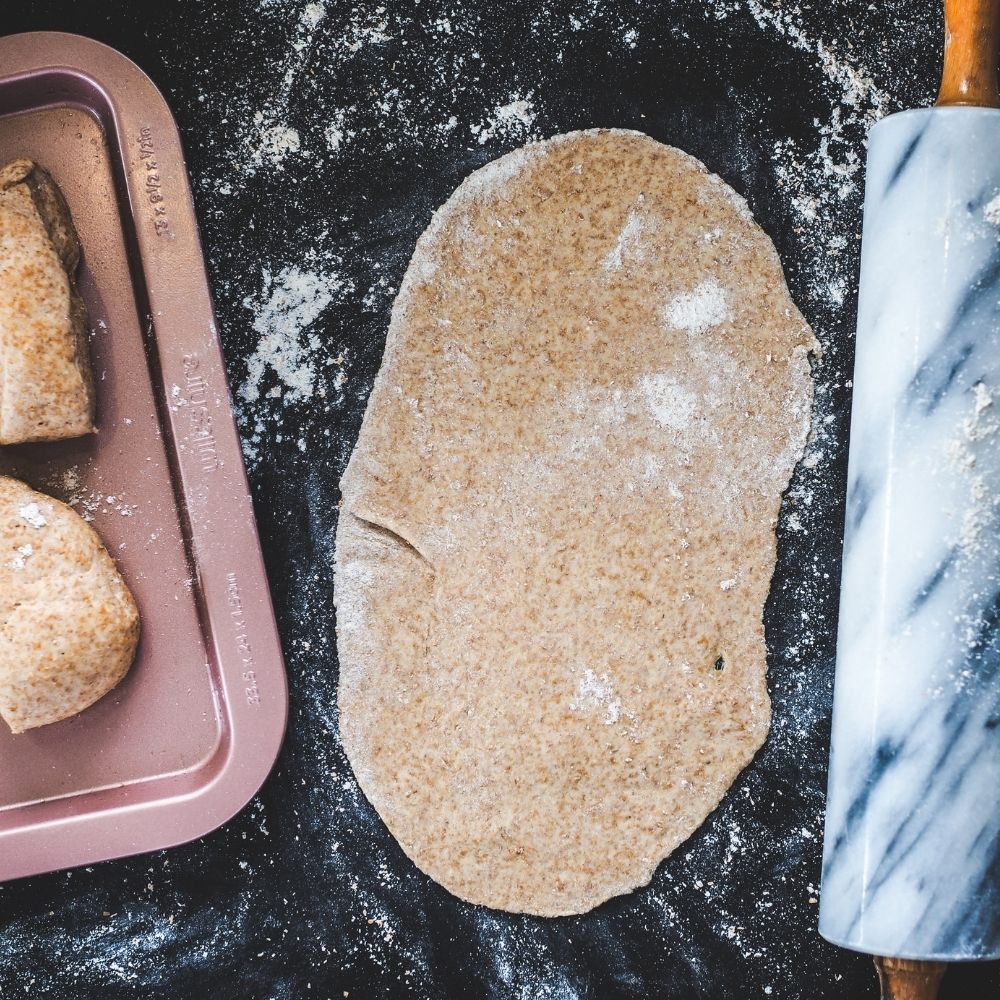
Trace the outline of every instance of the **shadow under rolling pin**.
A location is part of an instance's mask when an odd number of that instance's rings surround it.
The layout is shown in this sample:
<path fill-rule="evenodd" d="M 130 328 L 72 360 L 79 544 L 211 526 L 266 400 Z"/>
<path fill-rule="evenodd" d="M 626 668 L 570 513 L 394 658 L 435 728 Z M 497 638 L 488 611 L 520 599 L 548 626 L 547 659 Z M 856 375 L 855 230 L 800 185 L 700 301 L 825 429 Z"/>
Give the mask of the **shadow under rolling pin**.
<path fill-rule="evenodd" d="M 947 962 L 1000 958 L 1000 116 L 996 66 L 1000 0 L 945 0 L 945 66 L 937 106 L 889 116 L 873 128 L 869 145 L 835 698 L 819 930 L 830 942 L 874 955 L 885 1000 L 934 1000 Z"/>

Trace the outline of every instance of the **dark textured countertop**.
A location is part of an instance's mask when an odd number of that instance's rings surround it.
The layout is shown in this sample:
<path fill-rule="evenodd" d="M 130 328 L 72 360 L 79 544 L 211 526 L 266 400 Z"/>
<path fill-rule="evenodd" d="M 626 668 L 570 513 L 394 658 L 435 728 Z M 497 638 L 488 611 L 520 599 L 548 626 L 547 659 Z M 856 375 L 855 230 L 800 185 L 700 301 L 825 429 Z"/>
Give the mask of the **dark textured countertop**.
<path fill-rule="evenodd" d="M 0 885 L 0 997 L 422 998 L 539 1000 L 855 998 L 877 994 L 869 960 L 828 946 L 815 934 L 845 468 L 846 433 L 866 129 L 884 113 L 931 102 L 938 71 L 940 24 L 937 2 L 686 0 L 660 5 L 624 0 L 460 5 L 429 0 L 365 5 L 299 0 L 112 2 L 53 0 L 4 5 L 0 33 L 48 29 L 85 33 L 122 50 L 152 76 L 173 106 L 184 138 L 290 678 L 290 730 L 276 769 L 250 806 L 220 831 L 176 850 Z M 779 534 L 779 566 L 766 614 L 774 724 L 766 746 L 705 825 L 659 869 L 651 885 L 582 917 L 548 920 L 485 911 L 458 901 L 414 869 L 359 793 L 337 739 L 331 564 L 339 476 L 350 453 L 380 356 L 393 297 L 415 242 L 434 210 L 470 170 L 530 139 L 588 126 L 634 127 L 693 153 L 742 193 L 778 247 L 794 297 L 824 344 L 818 379 L 816 436 L 786 498 Z M 981 996 L 1000 987 L 995 964 L 954 968 L 945 980 L 944 998 Z"/>

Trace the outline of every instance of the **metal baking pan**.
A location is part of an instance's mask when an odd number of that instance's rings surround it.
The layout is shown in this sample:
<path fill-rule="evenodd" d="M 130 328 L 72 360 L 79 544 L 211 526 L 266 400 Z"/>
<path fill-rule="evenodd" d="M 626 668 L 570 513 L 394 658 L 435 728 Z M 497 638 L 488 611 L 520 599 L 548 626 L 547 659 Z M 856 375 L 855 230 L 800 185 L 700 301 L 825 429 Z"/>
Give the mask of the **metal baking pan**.
<path fill-rule="evenodd" d="M 163 97 L 149 79 L 123 55 L 101 44 L 74 35 L 45 32 L 0 38 L 0 161 L 30 156 L 52 173 L 66 195 L 84 250 L 79 286 L 90 312 L 99 433 L 73 441 L 0 449 L 0 469 L 68 502 L 94 524 L 134 592 L 143 620 L 137 659 L 122 685 L 76 718 L 14 737 L 0 724 L 0 881 L 174 845 L 207 833 L 236 813 L 259 788 L 277 756 L 288 712 L 285 675 L 224 368 L 179 134 Z"/>

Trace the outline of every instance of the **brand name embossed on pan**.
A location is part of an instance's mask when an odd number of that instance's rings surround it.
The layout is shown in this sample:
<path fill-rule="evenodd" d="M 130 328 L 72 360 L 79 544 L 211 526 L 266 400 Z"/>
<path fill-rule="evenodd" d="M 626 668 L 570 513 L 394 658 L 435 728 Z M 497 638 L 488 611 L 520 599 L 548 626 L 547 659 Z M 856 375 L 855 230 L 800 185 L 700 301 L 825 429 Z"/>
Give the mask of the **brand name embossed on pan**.
<path fill-rule="evenodd" d="M 200 371 L 200 361 L 196 355 L 184 355 L 183 362 L 189 428 L 187 440 L 192 451 L 197 455 L 202 471 L 211 472 L 219 468 L 220 464 L 217 451 L 217 446 L 213 431 L 213 423 L 208 404 L 208 384 Z"/>

